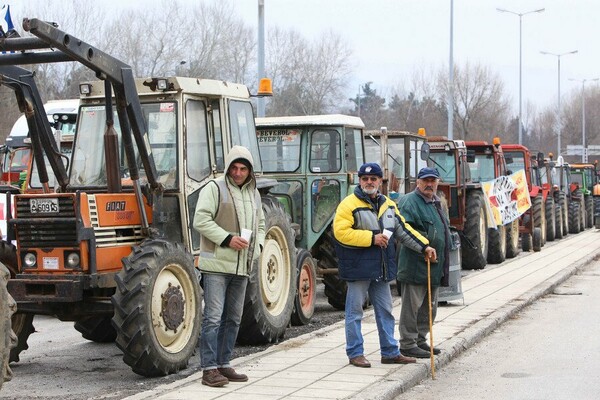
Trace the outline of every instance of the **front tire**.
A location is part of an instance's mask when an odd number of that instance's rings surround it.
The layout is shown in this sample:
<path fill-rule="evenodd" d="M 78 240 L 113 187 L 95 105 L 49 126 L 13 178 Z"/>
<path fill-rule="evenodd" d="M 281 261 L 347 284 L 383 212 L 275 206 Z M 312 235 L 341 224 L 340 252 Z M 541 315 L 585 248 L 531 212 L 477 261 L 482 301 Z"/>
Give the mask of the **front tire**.
<path fill-rule="evenodd" d="M 506 226 L 506 258 L 513 258 L 517 256 L 520 252 L 519 243 L 519 219 L 517 219 Z"/>
<path fill-rule="evenodd" d="M 186 367 L 197 345 L 201 324 L 201 292 L 194 266 L 193 257 L 178 243 L 173 243 L 161 240 L 148 240 L 133 248 L 132 254 L 123 259 L 123 269 L 116 275 L 117 291 L 111 298 L 114 309 L 113 324 L 117 333 L 116 344 L 124 353 L 123 359 L 135 373 L 148 377 L 161 376 L 177 372 Z"/>
<path fill-rule="evenodd" d="M 503 224 L 495 229 L 491 228 L 488 231 L 488 245 L 489 247 L 487 260 L 489 264 L 500 264 L 505 260 L 506 256 L 506 249 L 507 245 L 506 234 L 506 228 Z"/>
<path fill-rule="evenodd" d="M 262 197 L 266 226 L 266 232 L 263 252 L 252 268 L 246 294 L 243 314 L 237 341 L 244 344 L 262 344 L 275 342 L 283 335 L 291 319 L 296 291 L 296 251 L 294 241 L 294 235 L 289 216 L 284 210 L 278 200 L 270 196 Z"/>
<path fill-rule="evenodd" d="M 546 231 L 546 241 L 554 241 L 556 232 L 556 220 L 554 200 L 549 194 L 545 203 L 545 209 Z"/>
<path fill-rule="evenodd" d="M 311 320 L 314 314 L 316 301 L 316 264 L 314 259 L 308 250 L 302 249 L 297 252 L 297 281 L 296 294 L 294 302 L 294 309 L 291 318 L 292 325 L 298 326 L 303 325 L 307 325 Z"/>

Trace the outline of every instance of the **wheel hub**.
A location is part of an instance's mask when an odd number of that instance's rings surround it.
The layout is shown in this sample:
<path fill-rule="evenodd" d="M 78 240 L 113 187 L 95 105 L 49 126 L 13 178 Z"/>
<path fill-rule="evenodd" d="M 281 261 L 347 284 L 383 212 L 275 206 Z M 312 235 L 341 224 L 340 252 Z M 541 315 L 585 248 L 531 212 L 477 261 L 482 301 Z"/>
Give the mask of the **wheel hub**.
<path fill-rule="evenodd" d="M 183 321 L 184 317 L 184 306 L 185 302 L 180 286 L 175 287 L 170 282 L 167 289 L 161 294 L 162 306 L 160 315 L 165 323 L 165 330 L 172 330 L 177 333 L 177 327 L 179 327 Z"/>

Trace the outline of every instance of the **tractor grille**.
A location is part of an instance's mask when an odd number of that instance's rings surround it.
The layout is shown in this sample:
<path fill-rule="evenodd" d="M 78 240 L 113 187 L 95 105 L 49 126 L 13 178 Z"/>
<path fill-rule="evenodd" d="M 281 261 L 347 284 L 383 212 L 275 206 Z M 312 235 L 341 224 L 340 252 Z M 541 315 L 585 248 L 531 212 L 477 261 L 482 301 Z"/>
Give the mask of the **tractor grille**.
<path fill-rule="evenodd" d="M 94 230 L 94 234 L 96 239 L 97 248 L 121 246 L 126 245 L 132 246 L 140 243 L 145 237 L 142 233 L 141 225 L 111 226 L 101 227 L 96 199 L 95 195 L 88 195 L 88 206 L 90 213 L 90 217 L 91 225 Z"/>
<path fill-rule="evenodd" d="M 77 247 L 76 223 L 74 203 L 74 196 L 57 197 L 59 208 L 59 213 L 32 213 L 30 207 L 30 197 L 26 197 L 16 196 L 16 214 L 17 218 L 13 221 L 16 225 L 17 238 L 22 248 L 30 248 L 34 247 L 38 248 Z"/>

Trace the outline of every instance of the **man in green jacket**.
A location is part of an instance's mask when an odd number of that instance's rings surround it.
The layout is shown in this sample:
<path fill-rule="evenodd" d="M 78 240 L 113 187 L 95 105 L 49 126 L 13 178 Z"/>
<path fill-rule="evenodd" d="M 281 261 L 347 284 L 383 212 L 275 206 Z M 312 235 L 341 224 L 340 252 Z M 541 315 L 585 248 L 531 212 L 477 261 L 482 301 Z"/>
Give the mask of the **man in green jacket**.
<path fill-rule="evenodd" d="M 419 172 L 417 178 L 417 186 L 415 190 L 402 198 L 399 203 L 399 208 L 407 223 L 429 240 L 429 244 L 436 250 L 437 260 L 430 260 L 431 272 L 432 319 L 435 320 L 439 285 L 447 286 L 449 273 L 449 250 L 450 240 L 449 221 L 440 204 L 440 200 L 436 194 L 440 176 L 436 168 L 422 168 Z M 402 300 L 399 324 L 400 338 L 400 350 L 403 355 L 418 358 L 429 358 L 431 350 L 426 340 L 429 327 L 427 261 L 422 254 L 403 246 L 399 252 L 397 278 L 401 285 Z M 434 348 L 434 354 L 439 354 L 439 349 Z"/>
<path fill-rule="evenodd" d="M 246 375 L 238 373 L 229 365 L 241 320 L 247 283 L 253 262 L 258 258 L 265 239 L 265 220 L 253 170 L 253 159 L 251 153 L 243 146 L 233 146 L 225 159 L 225 167 L 226 175 L 212 180 L 201 189 L 195 210 L 194 227 L 201 235 L 200 245 L 199 266 L 202 275 L 204 294 L 204 306 L 200 348 L 201 366 L 203 370 L 202 384 L 218 388 L 230 382 L 243 382 L 249 380 Z M 251 233 L 249 237 L 244 237 L 246 233 Z"/>

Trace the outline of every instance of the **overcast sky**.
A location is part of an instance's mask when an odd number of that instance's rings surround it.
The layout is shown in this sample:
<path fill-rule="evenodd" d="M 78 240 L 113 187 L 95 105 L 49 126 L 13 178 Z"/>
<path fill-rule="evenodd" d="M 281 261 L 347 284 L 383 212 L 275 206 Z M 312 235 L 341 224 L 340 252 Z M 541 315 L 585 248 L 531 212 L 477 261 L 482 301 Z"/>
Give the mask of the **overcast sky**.
<path fill-rule="evenodd" d="M 460 64 L 470 61 L 489 65 L 505 81 L 507 91 L 511 94 L 516 113 L 518 109 L 519 77 L 519 15 L 498 12 L 495 8 L 503 8 L 520 14 L 545 7 L 545 12 L 528 14 L 522 17 L 522 88 L 523 108 L 528 100 L 536 104 L 538 108 L 556 104 L 558 88 L 557 56 L 539 54 L 544 51 L 558 54 L 578 50 L 578 54 L 561 56 L 561 91 L 563 100 L 574 88 L 581 89 L 581 83 L 568 80 L 600 77 L 600 66 L 597 39 L 600 29 L 600 1 L 588 0 L 454 0 L 454 63 Z M 267 27 L 272 24 L 294 28 L 308 35 L 316 35 L 330 27 L 343 34 L 353 47 L 357 65 L 354 82 L 358 91 L 358 84 L 370 81 L 383 93 L 386 87 L 396 86 L 402 79 L 409 79 L 414 69 L 448 65 L 450 40 L 450 0 L 265 0 L 265 18 Z M 250 21 L 257 19 L 258 0 L 236 0 L 240 13 Z"/>
<path fill-rule="evenodd" d="M 590 79 L 600 77 L 600 66 L 597 40 L 600 28 L 600 0 L 454 0 L 454 61 L 458 66 L 468 61 L 481 63 L 490 67 L 499 74 L 513 100 L 515 115 L 518 112 L 519 74 L 519 16 L 498 12 L 495 8 L 504 8 L 519 14 L 545 7 L 545 12 L 528 14 L 522 17 L 523 108 L 528 100 L 539 108 L 556 104 L 558 87 L 557 57 L 539 54 L 541 50 L 557 54 L 578 50 L 578 54 L 561 57 L 561 91 L 563 99 L 575 89 L 580 90 L 582 84 L 568 79 Z M 295 28 L 309 38 L 315 37 L 330 29 L 340 33 L 354 50 L 355 72 L 349 92 L 349 97 L 356 94 L 359 84 L 371 81 L 380 94 L 389 94 L 389 89 L 409 80 L 415 69 L 430 69 L 448 65 L 450 33 L 450 0 L 264 0 L 266 31 L 271 26 Z M 251 25 L 257 26 L 258 0 L 233 0 L 237 13 Z M 153 0 L 105 0 L 97 5 L 110 8 L 106 15 L 118 15 L 118 9 L 131 6 L 149 7 Z M 8 2 L 14 9 L 16 1 L 0 0 L 0 4 Z M 596 83 L 588 82 L 585 87 Z M 181 0 L 191 2 L 200 0 Z"/>

